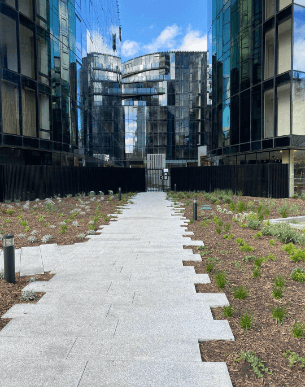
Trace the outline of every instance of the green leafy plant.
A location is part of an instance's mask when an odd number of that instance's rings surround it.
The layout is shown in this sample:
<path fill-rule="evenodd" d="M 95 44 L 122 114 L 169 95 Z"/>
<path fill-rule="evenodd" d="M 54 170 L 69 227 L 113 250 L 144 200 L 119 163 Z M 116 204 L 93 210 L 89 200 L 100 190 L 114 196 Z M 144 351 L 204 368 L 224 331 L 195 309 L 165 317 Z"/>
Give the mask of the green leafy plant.
<path fill-rule="evenodd" d="M 260 268 L 261 268 L 263 262 L 265 262 L 265 258 L 263 257 L 257 257 L 256 259 L 255 257 L 254 263 L 255 267 Z"/>
<path fill-rule="evenodd" d="M 305 261 L 305 251 L 304 251 L 301 249 L 297 249 L 290 257 L 291 260 L 295 262 L 304 261 Z"/>
<path fill-rule="evenodd" d="M 241 351 L 240 358 L 242 360 L 243 360 L 247 361 L 250 365 L 252 367 L 253 371 L 258 378 L 262 378 L 264 373 L 268 374 L 273 375 L 272 371 L 265 367 L 260 358 L 256 356 L 256 353 L 251 351 L 245 352 Z"/>
<path fill-rule="evenodd" d="M 236 210 L 236 206 L 237 207 L 236 203 L 232 201 L 229 206 L 230 210 L 233 212 L 237 211 Z"/>
<path fill-rule="evenodd" d="M 254 239 L 258 239 L 262 237 L 262 233 L 260 232 L 258 232 L 254 234 Z"/>
<path fill-rule="evenodd" d="M 216 227 L 215 230 L 218 235 L 221 233 L 222 229 L 221 227 Z"/>
<path fill-rule="evenodd" d="M 260 228 L 261 227 L 261 223 L 259 219 L 249 219 L 247 222 L 247 227 L 251 229 L 256 230 Z"/>
<path fill-rule="evenodd" d="M 302 268 L 298 267 L 298 268 L 293 269 L 290 275 L 291 278 L 296 281 L 301 282 L 305 282 L 305 270 Z"/>
<path fill-rule="evenodd" d="M 226 234 L 222 237 L 225 239 L 226 239 L 230 240 L 234 238 L 234 234 L 232 233 L 230 234 Z"/>
<path fill-rule="evenodd" d="M 276 256 L 275 258 L 274 254 L 270 253 L 267 258 L 273 261 L 276 261 Z"/>
<path fill-rule="evenodd" d="M 236 241 L 240 246 L 243 246 L 246 242 L 241 238 L 237 238 Z"/>
<path fill-rule="evenodd" d="M 11 215 L 15 213 L 16 212 L 12 209 L 7 209 L 5 212 L 6 214 Z"/>
<path fill-rule="evenodd" d="M 24 230 L 26 231 L 24 232 L 28 232 L 30 229 L 29 225 L 28 227 L 27 225 Z"/>
<path fill-rule="evenodd" d="M 62 234 L 66 233 L 66 231 L 68 227 L 66 224 L 64 225 L 60 225 L 60 230 L 58 231 Z"/>
<path fill-rule="evenodd" d="M 26 220 L 22 220 L 18 223 L 22 226 L 27 226 L 28 224 Z"/>
<path fill-rule="evenodd" d="M 253 326 L 253 315 L 247 313 L 249 312 L 247 311 L 241 316 L 240 321 L 240 325 L 244 330 L 249 329 Z"/>
<path fill-rule="evenodd" d="M 207 259 L 206 264 L 206 269 L 207 273 L 210 273 L 213 269 L 217 263 L 219 259 L 211 257 Z"/>
<path fill-rule="evenodd" d="M 254 255 L 249 255 L 243 258 L 243 259 L 246 263 L 250 261 L 251 260 L 256 259 L 256 256 Z"/>
<path fill-rule="evenodd" d="M 273 289 L 272 293 L 274 298 L 277 299 L 282 298 L 283 296 L 283 288 L 279 287 L 273 286 Z"/>
<path fill-rule="evenodd" d="M 39 220 L 38 221 L 42 223 L 46 220 L 45 219 L 43 215 L 41 213 L 39 216 Z"/>
<path fill-rule="evenodd" d="M 289 367 L 291 367 L 297 363 L 300 362 L 301 367 L 305 367 L 305 358 L 303 357 L 301 357 L 296 353 L 289 350 L 288 349 L 284 355 L 284 357 L 288 359 L 289 361 Z"/>
<path fill-rule="evenodd" d="M 292 332 L 294 337 L 296 338 L 300 338 L 305 336 L 305 324 L 300 323 L 302 322 L 297 322 L 293 325 Z"/>
<path fill-rule="evenodd" d="M 239 213 L 243 213 L 242 212 L 247 210 L 247 206 L 246 203 L 245 203 L 242 201 L 238 201 L 237 205 L 237 209 Z"/>
<path fill-rule="evenodd" d="M 256 278 L 260 276 L 261 274 L 261 273 L 258 267 L 255 267 L 252 273 L 253 277 Z"/>
<path fill-rule="evenodd" d="M 244 285 L 241 285 L 237 287 L 233 290 L 233 294 L 234 298 L 239 299 L 244 299 L 248 297 L 248 291 L 247 289 L 242 286 Z"/>
<path fill-rule="evenodd" d="M 238 191 L 237 194 L 239 196 L 243 196 L 243 192 L 242 191 Z"/>
<path fill-rule="evenodd" d="M 232 305 L 228 305 L 230 306 L 224 306 L 223 309 L 224 316 L 227 318 L 230 317 L 232 317 L 234 312 Z"/>
<path fill-rule="evenodd" d="M 217 272 L 215 275 L 215 281 L 218 288 L 220 289 L 224 288 L 227 282 L 227 275 L 225 271 L 220 271 L 222 272 Z"/>
<path fill-rule="evenodd" d="M 272 246 L 276 243 L 275 242 L 274 239 L 270 239 L 269 243 L 271 247 Z"/>
<path fill-rule="evenodd" d="M 285 251 L 289 254 L 291 255 L 295 253 L 296 249 L 295 245 L 294 244 L 290 242 L 290 243 L 287 244 L 281 248 L 281 249 Z"/>
<path fill-rule="evenodd" d="M 226 224 L 224 228 L 225 232 L 228 232 L 231 228 L 231 224 L 229 223 L 227 224 Z"/>
<path fill-rule="evenodd" d="M 242 267 L 241 263 L 239 261 L 235 260 L 234 261 L 234 267 L 238 269 L 241 269 Z"/>
<path fill-rule="evenodd" d="M 251 246 L 245 243 L 244 245 L 239 247 L 240 250 L 246 252 L 250 252 L 254 250 L 254 247 Z"/>
<path fill-rule="evenodd" d="M 279 322 L 282 323 L 284 318 L 287 316 L 285 307 L 276 306 L 275 308 L 272 308 L 272 318 L 277 321 L 277 325 Z"/>
<path fill-rule="evenodd" d="M 274 279 L 274 285 L 277 287 L 284 288 L 286 283 L 286 282 L 283 276 L 282 275 L 276 276 L 275 274 Z"/>

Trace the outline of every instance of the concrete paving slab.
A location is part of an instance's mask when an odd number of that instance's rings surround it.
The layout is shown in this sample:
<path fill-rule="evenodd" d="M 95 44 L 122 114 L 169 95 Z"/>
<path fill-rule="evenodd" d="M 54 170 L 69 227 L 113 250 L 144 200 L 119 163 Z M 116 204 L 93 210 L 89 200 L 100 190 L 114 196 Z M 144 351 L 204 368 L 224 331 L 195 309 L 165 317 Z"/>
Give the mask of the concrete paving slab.
<path fill-rule="evenodd" d="M 199 341 L 214 340 L 235 340 L 227 320 L 214 321 L 210 307 L 228 305 L 228 300 L 224 294 L 197 294 L 194 283 L 210 283 L 208 274 L 196 275 L 193 266 L 183 266 L 183 261 L 201 261 L 201 256 L 182 246 L 191 245 L 203 245 L 203 241 L 194 241 L 186 235 L 192 235 L 185 229 L 189 221 L 181 218 L 180 210 L 169 206 L 164 193 L 143 193 L 135 196 L 131 205 L 106 226 L 101 228 L 101 233 L 92 237 L 88 242 L 69 246 L 43 245 L 40 249 L 44 270 L 57 273 L 49 282 L 37 281 L 27 285 L 25 290 L 46 291 L 45 295 L 34 305 L 20 304 L 13 307 L 5 314 L 13 319 L 0 333 L 0 358 L 6 354 L 1 351 L 1 343 L 6 340 L 9 346 L 8 357 L 16 359 L 20 370 L 27 366 L 26 347 L 33 364 L 41 364 L 39 371 L 44 377 L 44 386 L 163 386 L 183 386 L 232 387 L 225 363 L 202 363 L 199 351 Z M 24 385 L 40 386 L 36 373 L 38 368 L 33 366 L 34 371 L 25 370 Z M 16 385 L 15 368 L 11 367 L 5 386 Z M 44 367 L 45 360 L 52 371 L 52 377 Z M 27 255 L 34 257 L 38 250 L 33 248 Z M 20 349 L 20 354 L 13 356 Z"/>
<path fill-rule="evenodd" d="M 40 248 L 39 246 L 34 246 L 36 247 L 22 247 L 21 249 L 20 264 L 20 276 L 24 276 L 38 274 L 43 274 L 44 272 L 43 262 L 42 260 Z"/>
<path fill-rule="evenodd" d="M 232 387 L 228 372 L 225 363 L 216 363 L 216 365 L 210 363 L 184 362 L 140 361 L 104 361 L 98 359 L 89 361 L 85 371 L 80 382 L 79 387 L 86 387 L 96 385 L 123 387 L 161 387 L 165 386 L 176 387 L 193 387 L 197 386 L 210 387 Z"/>

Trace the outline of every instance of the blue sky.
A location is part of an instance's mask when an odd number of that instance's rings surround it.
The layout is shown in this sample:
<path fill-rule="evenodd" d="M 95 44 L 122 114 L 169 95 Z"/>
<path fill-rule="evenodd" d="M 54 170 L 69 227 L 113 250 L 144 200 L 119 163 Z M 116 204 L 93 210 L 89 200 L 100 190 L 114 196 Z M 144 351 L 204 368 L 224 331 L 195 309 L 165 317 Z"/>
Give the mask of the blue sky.
<path fill-rule="evenodd" d="M 173 50 L 192 51 L 202 51 L 206 50 L 207 12 L 206 0 L 119 0 L 120 16 L 122 28 L 122 61 L 152 52 Z"/>

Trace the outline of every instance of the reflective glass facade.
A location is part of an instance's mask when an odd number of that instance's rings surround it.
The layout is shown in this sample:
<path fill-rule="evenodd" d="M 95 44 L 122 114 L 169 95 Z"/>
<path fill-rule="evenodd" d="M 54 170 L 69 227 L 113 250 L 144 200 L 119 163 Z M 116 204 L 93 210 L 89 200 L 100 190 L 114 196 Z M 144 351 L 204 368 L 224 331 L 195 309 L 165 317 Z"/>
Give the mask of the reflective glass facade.
<path fill-rule="evenodd" d="M 198 146 L 208 144 L 208 130 L 205 124 L 205 114 L 208 101 L 207 88 L 208 79 L 207 56 L 206 52 L 160 52 L 139 57 L 128 61 L 123 64 L 122 84 L 122 92 L 125 117 L 125 153 L 128 164 L 145 164 L 146 154 L 166 154 L 167 165 L 184 165 L 191 162 L 197 162 L 198 154 Z"/>
<path fill-rule="evenodd" d="M 1 98 L 0 121 L 0 163 L 71 165 L 79 165 L 79 161 L 87 158 L 87 164 L 97 162 L 101 157 L 92 157 L 101 150 L 92 146 L 100 141 L 94 142 L 90 136 L 103 132 L 98 128 L 100 117 L 95 122 L 93 113 L 90 118 L 85 114 L 90 98 L 84 99 L 82 74 L 86 71 L 89 77 L 92 73 L 91 69 L 83 67 L 91 64 L 91 54 L 95 52 L 108 55 L 116 62 L 115 57 L 120 55 L 121 32 L 117 0 L 6 0 L 0 2 L 0 69 L 1 83 L 0 92 Z"/>
<path fill-rule="evenodd" d="M 208 41 L 213 70 L 213 98 L 211 119 L 212 123 L 212 146 L 211 159 L 217 164 L 228 164 L 274 162 L 290 163 L 292 176 L 294 160 L 300 160 L 305 144 L 305 92 L 304 85 L 305 73 L 304 56 L 305 16 L 305 1 L 275 0 L 209 0 L 212 11 L 211 27 Z M 294 183 L 297 190 L 299 185 L 295 179 Z"/>

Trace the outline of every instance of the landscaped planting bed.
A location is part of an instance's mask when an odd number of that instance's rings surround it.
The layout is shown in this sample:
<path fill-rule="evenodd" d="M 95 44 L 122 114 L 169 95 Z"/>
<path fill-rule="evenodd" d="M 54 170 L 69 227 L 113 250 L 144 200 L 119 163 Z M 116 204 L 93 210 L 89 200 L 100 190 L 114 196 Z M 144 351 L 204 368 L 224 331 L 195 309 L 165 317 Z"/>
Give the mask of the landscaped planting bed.
<path fill-rule="evenodd" d="M 110 190 L 110 195 L 104 195 L 102 192 L 97 195 L 93 192 L 88 195 L 80 194 L 74 197 L 70 195 L 63 198 L 58 197 L 41 200 L 37 199 L 31 202 L 8 202 L 0 204 L 0 247 L 2 250 L 3 244 L 2 238 L 3 234 L 14 234 L 16 249 L 27 246 L 38 246 L 45 243 L 56 243 L 59 245 L 67 245 L 87 241 L 86 236 L 89 234 L 95 234 L 96 230 L 102 225 L 109 224 L 110 219 L 109 215 L 118 212 L 116 207 L 127 203 L 132 194 L 122 194 L 122 199 L 120 202 L 117 195 L 113 195 Z"/>
<path fill-rule="evenodd" d="M 245 197 L 241 194 L 234 196 L 232 192 L 216 191 L 211 194 L 203 192 L 192 193 L 188 192 L 170 192 L 168 196 L 185 208 L 185 217 L 191 220 L 187 230 L 195 232 L 193 239 L 204 241 L 205 247 L 193 247 L 194 253 L 200 253 L 203 263 L 184 263 L 195 266 L 196 273 L 210 273 L 211 284 L 196 285 L 197 292 L 209 293 L 214 292 L 225 292 L 231 307 L 217 308 L 212 310 L 215 319 L 228 319 L 231 328 L 235 338 L 235 342 L 217 341 L 200 342 L 200 348 L 203 360 L 209 362 L 226 362 L 234 387 L 257 386 L 305 386 L 305 232 L 291 229 L 286 223 L 275 226 L 268 226 L 268 219 L 291 216 L 305 215 L 305 200 L 300 198 L 288 199 L 272 199 Z M 193 222 L 193 196 L 198 198 L 198 220 Z M 211 209 L 199 209 L 203 205 L 208 205 Z"/>
<path fill-rule="evenodd" d="M 119 213 L 121 211 L 117 207 L 125 204 L 129 201 L 133 194 L 122 194 L 122 200 L 118 201 L 118 196 L 111 193 L 105 195 L 101 192 L 97 196 L 93 192 L 88 196 L 80 194 L 75 197 L 68 195 L 64 198 L 56 197 L 43 200 L 37 199 L 31 202 L 8 202 L 0 204 L 0 209 L 1 213 L 0 218 L 1 233 L 0 248 L 3 249 L 3 234 L 14 234 L 16 249 L 27 246 L 37 246 L 47 243 L 56 243 L 59 245 L 70 245 L 76 243 L 89 241 L 86 237 L 89 233 L 94 235 L 100 225 L 109 224 L 110 219 L 109 214 Z M 23 294 L 22 290 L 30 281 L 37 280 L 49 280 L 54 274 L 46 273 L 41 275 L 20 277 L 17 272 L 15 284 L 7 283 L 3 278 L 3 271 L 0 274 L 0 317 L 10 309 L 14 304 L 27 302 L 35 303 L 42 297 L 44 293 Z M 0 330 L 11 320 L 9 319 L 1 319 L 0 324 Z"/>

